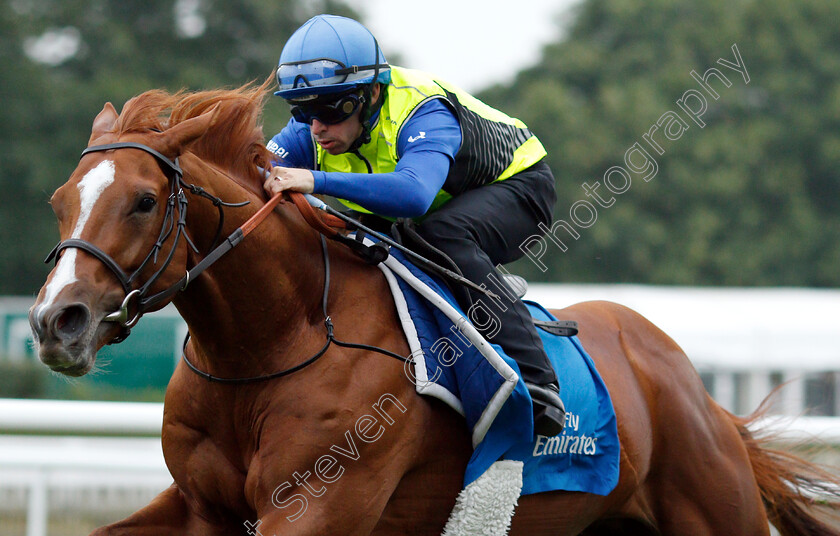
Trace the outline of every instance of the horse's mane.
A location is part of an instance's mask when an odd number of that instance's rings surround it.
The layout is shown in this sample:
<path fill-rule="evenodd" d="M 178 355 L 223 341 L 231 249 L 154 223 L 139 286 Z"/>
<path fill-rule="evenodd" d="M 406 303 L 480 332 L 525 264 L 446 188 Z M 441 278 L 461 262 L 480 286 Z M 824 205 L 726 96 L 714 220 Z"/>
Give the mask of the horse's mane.
<path fill-rule="evenodd" d="M 157 89 L 144 92 L 127 101 L 114 128 L 116 136 L 127 133 L 152 129 L 165 130 L 188 119 L 196 117 L 218 105 L 216 121 L 207 133 L 188 145 L 187 150 L 203 160 L 244 182 L 246 187 L 256 192 L 262 192 L 263 177 L 257 166 L 267 169 L 270 164 L 271 154 L 265 147 L 261 121 L 263 109 L 271 79 L 260 85 L 250 83 L 235 89 L 223 89 L 193 92 L 183 91 L 172 93 Z"/>

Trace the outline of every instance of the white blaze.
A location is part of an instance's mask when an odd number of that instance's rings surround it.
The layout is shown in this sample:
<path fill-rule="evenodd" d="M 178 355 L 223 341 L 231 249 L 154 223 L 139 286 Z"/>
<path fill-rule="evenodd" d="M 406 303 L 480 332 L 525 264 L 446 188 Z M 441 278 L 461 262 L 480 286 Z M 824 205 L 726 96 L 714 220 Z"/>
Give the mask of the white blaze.
<path fill-rule="evenodd" d="M 114 162 L 110 160 L 105 160 L 85 175 L 77 186 L 80 193 L 80 210 L 78 219 L 71 238 L 80 238 L 84 228 L 97 201 L 106 188 L 114 182 L 115 172 Z M 47 287 L 44 299 L 38 311 L 38 317 L 46 309 L 63 289 L 77 280 L 75 274 L 75 262 L 77 254 L 77 248 L 69 248 L 64 250 L 56 268 L 53 277 Z"/>

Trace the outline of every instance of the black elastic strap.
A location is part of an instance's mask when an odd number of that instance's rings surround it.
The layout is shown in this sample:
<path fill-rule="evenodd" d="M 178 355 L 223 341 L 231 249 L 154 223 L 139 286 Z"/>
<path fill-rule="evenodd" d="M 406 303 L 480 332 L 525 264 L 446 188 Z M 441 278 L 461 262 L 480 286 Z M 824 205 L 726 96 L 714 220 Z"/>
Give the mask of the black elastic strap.
<path fill-rule="evenodd" d="M 314 355 L 296 366 L 270 374 L 260 376 L 240 378 L 225 378 L 212 375 L 199 369 L 189 361 L 186 355 L 186 346 L 190 336 L 188 332 L 184 342 L 182 354 L 182 359 L 189 368 L 198 375 L 208 381 L 226 384 L 244 384 L 270 380 L 290 375 L 312 364 L 325 354 L 332 343 L 344 347 L 371 351 L 391 357 L 407 363 L 410 359 L 385 349 L 370 345 L 351 343 L 338 340 L 334 335 L 334 328 L 331 318 L 328 313 L 328 299 L 330 283 L 330 265 L 327 244 L 324 235 L 320 236 L 325 268 L 324 287 L 321 303 L 324 316 L 324 323 L 327 330 L 327 338 L 321 349 Z"/>
<path fill-rule="evenodd" d="M 376 64 L 357 66 L 355 65 L 335 70 L 335 75 L 350 74 L 354 74 L 364 70 L 375 69 L 375 74 L 377 76 L 380 68 L 390 67 L 389 64 L 376 63 Z M 376 48 L 376 52 L 377 58 L 379 51 L 377 42 Z"/>

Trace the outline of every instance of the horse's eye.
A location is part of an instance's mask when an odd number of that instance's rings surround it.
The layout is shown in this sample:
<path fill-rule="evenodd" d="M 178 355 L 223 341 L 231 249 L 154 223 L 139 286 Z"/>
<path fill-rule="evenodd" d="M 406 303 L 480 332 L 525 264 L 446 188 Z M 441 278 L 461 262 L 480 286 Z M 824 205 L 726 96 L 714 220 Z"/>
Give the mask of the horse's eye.
<path fill-rule="evenodd" d="M 151 211 L 155 207 L 156 203 L 155 197 L 147 196 L 142 198 L 138 204 L 137 209 L 139 212 L 143 212 L 147 213 Z"/>

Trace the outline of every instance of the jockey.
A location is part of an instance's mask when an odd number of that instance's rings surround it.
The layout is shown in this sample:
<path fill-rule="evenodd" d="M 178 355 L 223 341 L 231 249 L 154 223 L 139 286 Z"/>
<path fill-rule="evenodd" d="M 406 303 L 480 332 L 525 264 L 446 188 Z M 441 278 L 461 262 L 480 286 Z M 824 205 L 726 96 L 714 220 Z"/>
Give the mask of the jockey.
<path fill-rule="evenodd" d="M 388 65 L 373 35 L 361 23 L 340 16 L 320 15 L 309 20 L 290 37 L 281 54 L 277 71 L 278 95 L 290 103 L 292 119 L 267 145 L 277 158 L 264 187 L 271 196 L 284 190 L 331 195 L 355 211 L 391 218 L 410 218 L 418 223 L 417 231 L 427 242 L 450 257 L 465 277 L 479 284 L 502 280 L 495 266 L 513 261 L 524 255 L 519 246 L 550 227 L 556 187 L 541 143 L 521 121 L 508 117 L 452 85 L 422 72 Z M 481 302 L 499 321 L 487 338 L 501 346 L 517 363 L 534 402 L 535 432 L 549 437 L 561 433 L 566 417 L 556 378 L 526 306 L 516 298 L 502 304 L 470 289 L 471 303 Z"/>

